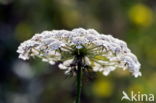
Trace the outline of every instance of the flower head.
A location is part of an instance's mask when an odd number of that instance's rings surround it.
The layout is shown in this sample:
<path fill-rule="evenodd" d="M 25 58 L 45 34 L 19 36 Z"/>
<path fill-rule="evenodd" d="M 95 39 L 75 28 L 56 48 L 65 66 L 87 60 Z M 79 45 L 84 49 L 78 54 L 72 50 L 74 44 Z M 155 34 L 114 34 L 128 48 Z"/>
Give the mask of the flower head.
<path fill-rule="evenodd" d="M 118 68 L 127 69 L 136 77 L 141 76 L 141 72 L 139 71 L 140 67 L 140 63 L 138 62 L 137 57 L 133 54 L 131 52 L 128 48 L 126 43 L 123 41 L 113 37 L 110 35 L 101 34 L 96 31 L 93 29 L 88 29 L 79 28 L 75 29 L 71 30 L 73 31 L 61 30 L 45 31 L 39 34 L 35 34 L 32 38 L 24 42 L 19 46 L 17 51 L 20 55 L 19 56 L 20 59 L 26 60 L 30 58 L 31 57 L 38 57 L 42 59 L 42 60 L 51 64 L 55 64 L 55 62 L 59 61 L 63 62 L 59 64 L 59 68 L 65 70 L 65 73 L 68 74 L 75 71 L 77 69 L 77 65 L 76 65 L 81 59 L 83 70 L 87 69 L 89 67 L 93 69 L 91 70 L 98 72 L 98 71 L 104 73 L 102 74 L 107 75 L 112 71 L 113 71 Z"/>

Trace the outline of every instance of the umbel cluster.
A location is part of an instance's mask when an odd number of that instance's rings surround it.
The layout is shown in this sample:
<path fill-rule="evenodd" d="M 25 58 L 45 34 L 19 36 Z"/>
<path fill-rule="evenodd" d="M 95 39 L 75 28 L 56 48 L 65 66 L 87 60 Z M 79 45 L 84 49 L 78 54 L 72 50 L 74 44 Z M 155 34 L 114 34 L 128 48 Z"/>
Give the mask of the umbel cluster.
<path fill-rule="evenodd" d="M 123 41 L 113 37 L 110 35 L 101 34 L 96 31 L 97 30 L 91 29 L 89 29 L 77 28 L 70 31 L 66 30 L 60 30 L 44 31 L 40 33 L 35 34 L 32 38 L 20 44 L 17 51 L 19 54 L 19 58 L 26 60 L 30 59 L 30 57 L 38 57 L 42 59 L 42 61 L 47 62 L 53 65 L 57 62 L 60 61 L 59 68 L 63 70 L 65 70 L 65 74 L 69 74 L 72 73 L 78 69 L 77 64 L 80 63 L 83 69 L 91 68 L 91 70 L 97 72 L 101 72 L 105 75 L 107 76 L 111 71 L 113 71 L 118 68 L 122 68 L 124 70 L 128 70 L 136 77 L 141 76 L 140 68 L 140 64 L 137 59 L 137 58 L 131 51 L 127 46 L 127 44 Z"/>

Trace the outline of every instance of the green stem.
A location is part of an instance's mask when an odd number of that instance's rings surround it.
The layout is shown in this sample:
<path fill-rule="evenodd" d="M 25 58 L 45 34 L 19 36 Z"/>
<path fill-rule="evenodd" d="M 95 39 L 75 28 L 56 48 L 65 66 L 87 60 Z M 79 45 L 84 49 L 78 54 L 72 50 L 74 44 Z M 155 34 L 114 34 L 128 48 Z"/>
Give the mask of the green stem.
<path fill-rule="evenodd" d="M 78 63 L 77 77 L 77 94 L 76 103 L 80 103 L 81 90 L 82 86 L 82 72 L 81 63 Z"/>

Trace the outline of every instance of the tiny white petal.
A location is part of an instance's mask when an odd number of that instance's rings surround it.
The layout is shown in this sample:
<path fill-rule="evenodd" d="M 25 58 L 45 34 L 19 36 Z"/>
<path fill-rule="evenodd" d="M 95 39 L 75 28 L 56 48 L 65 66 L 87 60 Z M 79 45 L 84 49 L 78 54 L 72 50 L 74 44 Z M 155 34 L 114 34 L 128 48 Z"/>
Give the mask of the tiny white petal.
<path fill-rule="evenodd" d="M 70 59 L 65 61 L 64 60 L 63 65 L 67 66 L 71 66 L 70 65 L 73 61 L 73 59 Z"/>
<path fill-rule="evenodd" d="M 87 65 L 91 65 L 90 59 L 86 56 L 84 59 L 85 59 L 85 62 Z"/>
<path fill-rule="evenodd" d="M 69 67 L 64 66 L 66 65 L 61 64 L 60 63 L 58 67 L 63 70 L 67 69 Z"/>
<path fill-rule="evenodd" d="M 53 65 L 56 63 L 53 61 L 49 61 L 50 64 Z"/>

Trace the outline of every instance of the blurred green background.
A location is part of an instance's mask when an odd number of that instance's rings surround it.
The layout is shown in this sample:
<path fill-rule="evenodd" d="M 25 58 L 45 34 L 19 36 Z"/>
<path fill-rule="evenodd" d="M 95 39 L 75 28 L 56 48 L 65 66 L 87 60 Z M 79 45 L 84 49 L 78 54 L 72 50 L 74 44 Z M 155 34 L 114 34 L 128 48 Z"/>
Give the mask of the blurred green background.
<path fill-rule="evenodd" d="M 85 75 L 83 82 L 83 90 L 81 98 L 81 103 L 131 103 L 128 101 L 121 101 L 122 91 L 129 93 L 131 91 L 149 94 L 156 94 L 156 24 L 156 0 L 0 0 L 0 103 L 73 103 L 76 96 L 75 88 L 76 88 L 75 76 L 70 78 L 65 76 L 63 71 L 59 70 L 56 66 L 52 66 L 39 60 L 35 60 L 23 61 L 18 59 L 18 55 L 16 52 L 17 48 L 21 42 L 30 38 L 35 34 L 44 30 L 62 29 L 66 29 L 70 30 L 77 27 L 89 28 L 93 28 L 101 33 L 112 34 L 113 36 L 126 41 L 129 47 L 138 58 L 142 65 L 141 70 L 143 76 L 136 79 L 127 72 L 121 70 L 117 70 L 113 72 L 107 77 L 97 73 L 89 74 Z M 136 102 L 139 103 L 150 103 L 148 102 Z"/>

